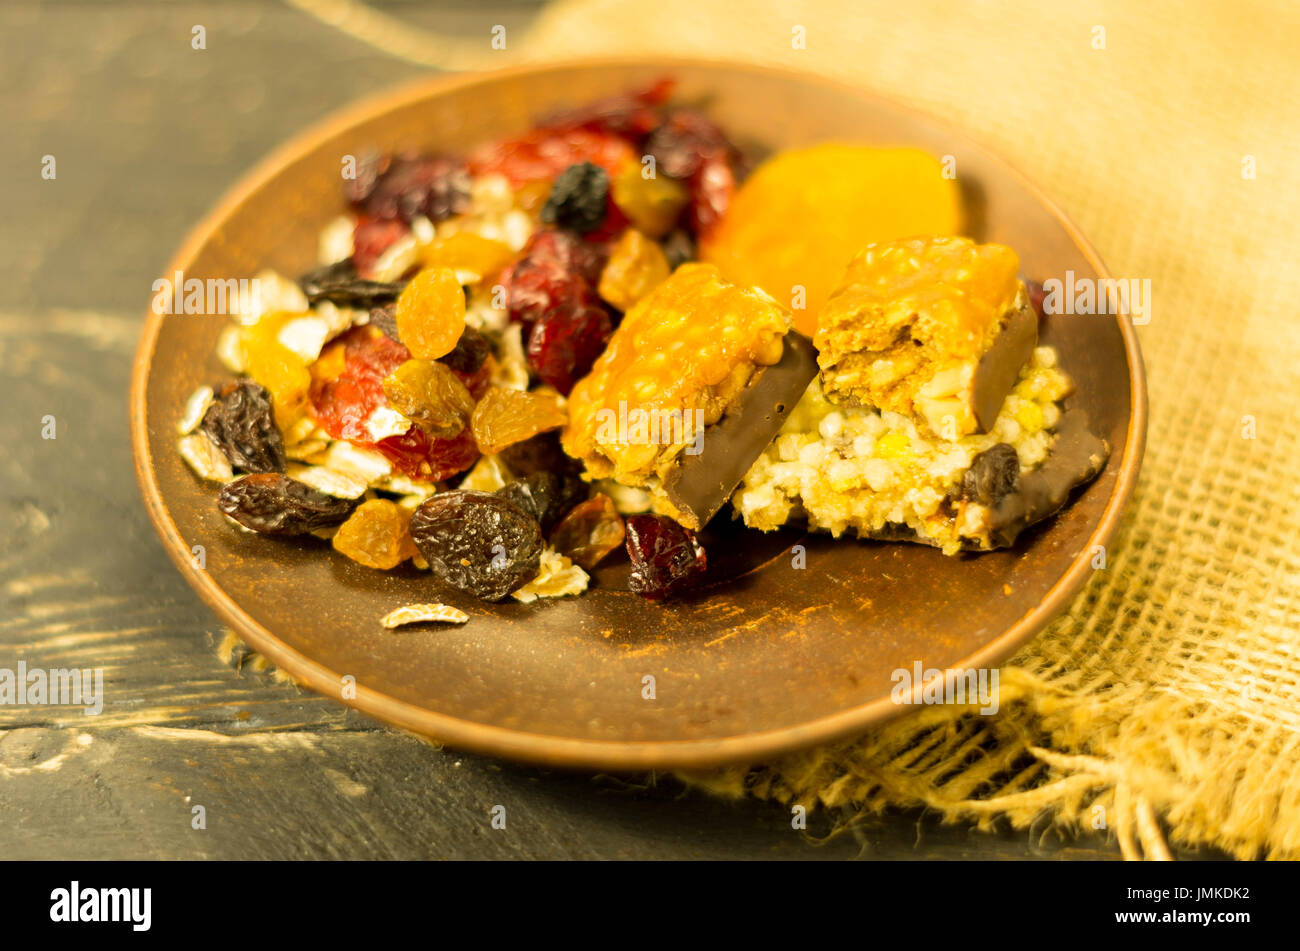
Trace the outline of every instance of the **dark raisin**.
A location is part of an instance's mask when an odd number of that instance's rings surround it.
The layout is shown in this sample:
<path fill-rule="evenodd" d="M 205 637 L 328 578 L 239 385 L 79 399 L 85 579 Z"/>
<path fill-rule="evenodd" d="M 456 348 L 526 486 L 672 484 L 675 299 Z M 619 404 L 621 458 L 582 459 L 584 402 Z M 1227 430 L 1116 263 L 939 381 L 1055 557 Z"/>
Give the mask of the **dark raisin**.
<path fill-rule="evenodd" d="M 382 220 L 396 219 L 409 223 L 414 217 L 423 216 L 436 223 L 468 210 L 470 205 L 470 179 L 463 161 L 445 156 L 398 155 L 371 159 L 359 166 L 357 179 L 345 185 L 345 195 L 354 206 L 366 214 Z"/>
<path fill-rule="evenodd" d="M 632 565 L 628 584 L 630 590 L 651 600 L 659 600 L 676 596 L 696 586 L 708 566 L 705 552 L 693 533 L 668 517 L 656 515 L 634 515 L 626 519 L 626 546 Z"/>
<path fill-rule="evenodd" d="M 451 352 L 438 359 L 457 372 L 471 374 L 477 372 L 491 353 L 491 346 L 486 338 L 478 331 L 466 325 L 459 338 L 456 345 Z"/>
<path fill-rule="evenodd" d="M 218 495 L 218 508 L 225 514 L 250 530 L 269 535 L 299 535 L 340 524 L 346 520 L 357 505 L 358 501 L 335 498 L 279 473 L 250 474 L 224 485 Z"/>
<path fill-rule="evenodd" d="M 545 313 L 533 326 L 529 336 L 527 350 L 529 364 L 541 381 L 552 386 L 566 396 L 578 380 L 585 376 L 604 349 L 613 331 L 613 325 L 608 312 L 600 305 L 580 303 L 558 306 Z"/>
<path fill-rule="evenodd" d="M 326 299 L 336 304 L 354 307 L 372 307 L 394 301 L 404 287 L 404 282 L 389 283 L 362 279 L 358 274 L 356 265 L 350 258 L 311 271 L 299 278 L 299 285 L 312 305 Z"/>
<path fill-rule="evenodd" d="M 224 386 L 205 414 L 202 423 L 203 430 L 222 450 L 233 468 L 253 473 L 283 472 L 287 466 L 283 437 L 275 424 L 272 397 L 266 389 L 251 379 L 242 379 Z"/>
<path fill-rule="evenodd" d="M 390 303 L 383 306 L 371 308 L 369 315 L 369 324 L 376 327 L 393 341 L 400 342 L 398 338 L 395 310 L 395 303 Z"/>
<path fill-rule="evenodd" d="M 534 517 L 512 501 L 490 493 L 456 490 L 434 495 L 421 504 L 411 516 L 410 529 L 413 540 L 435 574 L 446 583 L 486 601 L 499 601 L 533 579 L 538 572 L 543 542 L 540 526 Z"/>
<path fill-rule="evenodd" d="M 962 478 L 962 498 L 987 506 L 995 506 L 1006 496 L 1015 492 L 1019 488 L 1020 461 L 1016 450 L 1009 444 L 999 443 L 975 456 L 970 467 Z"/>
<path fill-rule="evenodd" d="M 500 451 L 499 456 L 509 470 L 516 475 L 523 476 L 542 471 L 560 472 L 580 465 L 566 455 L 561 447 L 558 432 L 548 431 L 534 436 L 506 447 Z"/>
<path fill-rule="evenodd" d="M 579 479 L 574 480 L 570 474 L 544 471 L 533 473 L 509 483 L 495 493 L 513 502 L 537 519 L 544 533 L 548 533 L 567 512 L 586 498 L 587 492 L 586 484 Z"/>
<path fill-rule="evenodd" d="M 588 232 L 597 229 L 606 217 L 609 189 L 609 176 L 605 170 L 590 162 L 583 162 L 569 167 L 556 177 L 549 197 L 541 212 L 541 220 L 580 232 Z"/>
<path fill-rule="evenodd" d="M 661 242 L 662 248 L 669 264 L 670 270 L 674 270 L 682 264 L 694 260 L 697 255 L 696 243 L 688 231 L 679 228 L 672 231 Z"/>

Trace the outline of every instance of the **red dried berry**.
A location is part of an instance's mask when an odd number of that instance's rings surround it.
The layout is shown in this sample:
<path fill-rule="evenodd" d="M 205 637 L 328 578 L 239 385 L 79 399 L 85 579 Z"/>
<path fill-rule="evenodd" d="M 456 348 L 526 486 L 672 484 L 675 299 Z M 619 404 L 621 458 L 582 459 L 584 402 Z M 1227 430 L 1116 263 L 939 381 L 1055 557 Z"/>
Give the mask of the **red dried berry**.
<path fill-rule="evenodd" d="M 578 380 L 585 376 L 604 349 L 612 333 L 613 328 L 609 313 L 600 305 L 555 306 L 535 322 L 529 336 L 527 351 L 530 365 L 538 377 L 566 396 Z"/>
<path fill-rule="evenodd" d="M 627 162 L 637 160 L 636 152 L 626 139 L 611 133 L 577 127 L 564 129 L 538 128 L 516 138 L 486 145 L 473 152 L 469 159 L 469 170 L 473 176 L 502 174 L 516 187 L 529 182 L 552 179 L 565 169 L 575 164 L 590 161 L 614 176 Z"/>
<path fill-rule="evenodd" d="M 606 98 L 576 109 L 554 114 L 543 120 L 540 125 L 550 128 L 582 128 L 590 131 L 614 134 L 637 144 L 657 128 L 662 120 L 661 106 L 668 100 L 675 85 L 675 80 L 663 78 L 643 90 Z"/>
<path fill-rule="evenodd" d="M 647 152 L 655 157 L 658 169 L 669 176 L 687 182 L 689 197 L 687 217 L 689 225 L 696 234 L 706 233 L 725 213 L 735 189 L 740 161 L 739 153 L 716 124 L 696 110 L 678 109 L 670 113 L 663 123 L 650 137 L 646 145 Z"/>
<path fill-rule="evenodd" d="M 345 184 L 345 197 L 360 211 L 369 216 L 384 220 L 399 220 L 408 223 L 417 216 L 426 217 L 435 223 L 468 210 L 470 203 L 470 179 L 464 164 L 460 159 L 446 156 L 405 154 L 407 155 L 371 157 L 362 163 L 356 179 Z"/>
<path fill-rule="evenodd" d="M 679 595 L 698 584 L 707 567 L 706 553 L 693 533 L 670 518 L 657 515 L 633 515 L 626 518 L 626 546 L 632 565 L 628 589 L 651 600 L 659 600 Z"/>
<path fill-rule="evenodd" d="M 375 262 L 391 245 L 410 232 L 407 224 L 399 220 L 383 220 L 366 216 L 360 216 L 355 226 L 353 240 L 354 250 L 351 260 L 358 274 L 364 279 L 372 274 Z"/>
<path fill-rule="evenodd" d="M 608 249 L 565 230 L 541 230 L 532 236 L 522 252 L 521 260 L 527 260 L 534 264 L 553 266 L 559 270 L 576 275 L 594 286 L 598 281 L 608 257 Z"/>
<path fill-rule="evenodd" d="M 361 447 L 376 449 L 403 473 L 413 478 L 435 481 L 443 480 L 470 467 L 480 454 L 468 429 L 452 439 L 435 439 L 413 426 L 407 433 L 373 442 L 364 424 L 374 410 L 388 405 L 383 389 L 383 380 L 412 357 L 406 347 L 372 327 L 362 326 L 349 331 L 337 339 L 344 345 L 344 371 L 334 379 L 312 381 L 310 396 L 315 418 L 332 437 L 347 440 Z M 453 370 L 477 400 L 489 383 L 490 364 L 484 363 L 473 375 Z"/>
<path fill-rule="evenodd" d="M 689 226 L 698 235 L 705 235 L 723 217 L 729 206 L 736 188 L 736 176 L 731 162 L 721 156 L 713 156 L 705 159 L 688 184 L 689 201 L 687 211 Z"/>

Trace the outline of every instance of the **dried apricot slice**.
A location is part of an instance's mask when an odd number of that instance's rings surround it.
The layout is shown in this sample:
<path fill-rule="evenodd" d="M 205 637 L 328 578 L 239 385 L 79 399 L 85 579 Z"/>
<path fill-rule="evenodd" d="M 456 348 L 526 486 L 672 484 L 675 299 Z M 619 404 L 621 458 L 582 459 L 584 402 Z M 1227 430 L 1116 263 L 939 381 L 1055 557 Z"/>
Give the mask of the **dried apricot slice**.
<path fill-rule="evenodd" d="M 332 540 L 332 547 L 349 558 L 368 567 L 389 571 L 415 554 L 416 549 L 409 531 L 409 516 L 395 502 L 376 499 L 362 503 L 338 529 Z"/>
<path fill-rule="evenodd" d="M 913 148 L 878 148 L 832 143 L 781 153 L 760 166 L 735 195 L 722 221 L 701 241 L 700 259 L 714 264 L 732 281 L 747 286 L 758 285 L 795 312 L 795 326 L 807 335 L 815 333 L 817 312 L 838 284 L 850 259 L 868 244 L 925 234 L 956 235 L 963 225 L 960 187 L 935 157 Z"/>
<path fill-rule="evenodd" d="M 435 360 L 452 351 L 465 327 L 465 295 L 454 271 L 446 266 L 421 270 L 403 290 L 397 301 L 395 318 L 400 342 L 407 347 L 413 357 L 426 360 Z"/>
<path fill-rule="evenodd" d="M 311 381 L 311 375 L 302 357 L 280 342 L 278 335 L 284 325 L 301 314 L 277 312 L 264 315 L 255 325 L 244 328 L 241 342 L 248 374 L 270 392 L 273 398 L 275 421 L 281 430 L 286 429 L 302 416 L 306 409 Z"/>
<path fill-rule="evenodd" d="M 558 428 L 566 422 L 567 416 L 556 394 L 544 390 L 527 392 L 500 387 L 491 387 L 479 402 L 473 414 L 471 424 L 475 440 L 482 454 L 491 454 L 545 431 Z"/>

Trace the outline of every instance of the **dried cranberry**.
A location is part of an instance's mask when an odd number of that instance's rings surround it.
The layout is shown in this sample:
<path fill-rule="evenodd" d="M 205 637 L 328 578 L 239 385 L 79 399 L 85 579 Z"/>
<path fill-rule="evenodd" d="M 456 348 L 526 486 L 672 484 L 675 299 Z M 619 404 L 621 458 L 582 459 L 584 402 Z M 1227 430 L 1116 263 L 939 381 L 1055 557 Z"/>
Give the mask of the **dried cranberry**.
<path fill-rule="evenodd" d="M 641 143 L 662 121 L 661 106 L 668 100 L 676 82 L 664 77 L 645 89 L 599 100 L 583 107 L 551 115 L 539 124 L 548 128 L 581 128 L 589 131 L 611 133 L 637 144 Z"/>
<path fill-rule="evenodd" d="M 553 307 L 537 320 L 530 333 L 527 350 L 529 362 L 538 377 L 561 393 L 567 395 L 579 379 L 586 375 L 607 344 L 613 329 L 612 322 L 607 311 L 600 305 L 578 304 Z"/>
<path fill-rule="evenodd" d="M 383 380 L 410 358 L 410 352 L 402 344 L 368 326 L 351 329 L 337 339 L 344 345 L 344 371 L 335 379 L 314 381 L 309 393 L 316 420 L 332 436 L 380 452 L 400 471 L 413 478 L 436 481 L 445 479 L 470 467 L 479 455 L 469 429 L 450 439 L 432 438 L 414 426 L 405 433 L 373 442 L 364 424 L 374 410 L 388 405 L 383 389 Z M 473 374 L 456 373 L 476 398 L 481 395 L 488 383 L 489 367 L 486 363 Z"/>
<path fill-rule="evenodd" d="M 632 565 L 629 581 L 629 589 L 651 600 L 658 600 L 678 595 L 697 585 L 707 566 L 706 554 L 693 533 L 670 518 L 657 515 L 633 515 L 626 519 L 626 546 Z"/>
<path fill-rule="evenodd" d="M 486 145 L 471 153 L 468 170 L 474 175 L 502 174 L 515 186 L 535 181 L 552 179 L 569 166 L 586 161 L 596 164 L 613 176 L 627 163 L 636 159 L 636 152 L 625 138 L 603 131 L 592 131 L 579 127 L 563 129 L 538 128 L 516 138 Z"/>
<path fill-rule="evenodd" d="M 407 223 L 419 215 L 437 222 L 468 210 L 470 202 L 470 178 L 462 161 L 449 156 L 408 154 L 367 159 L 358 170 L 358 177 L 345 187 L 345 195 L 356 208 L 367 215 L 384 220 L 398 219 Z"/>
<path fill-rule="evenodd" d="M 604 221 L 609 201 L 609 174 L 589 161 L 568 167 L 556 177 L 549 196 L 541 212 L 541 221 L 583 233 L 595 230 Z"/>
<path fill-rule="evenodd" d="M 699 170 L 706 159 L 713 157 L 733 159 L 737 153 L 721 129 L 712 121 L 697 111 L 689 109 L 677 109 L 672 111 L 650 137 L 646 145 L 646 152 L 655 157 L 657 169 L 673 178 L 684 180 L 690 178 Z"/>
<path fill-rule="evenodd" d="M 598 281 L 608 257 L 607 250 L 568 231 L 558 230 L 542 230 L 532 236 L 523 251 L 521 258 L 536 264 L 553 265 L 562 271 L 575 274 L 594 286 Z"/>
<path fill-rule="evenodd" d="M 383 220 L 367 216 L 360 216 L 356 222 L 353 239 L 354 249 L 351 260 L 361 278 L 372 274 L 375 262 L 391 245 L 409 233 L 409 228 L 404 222 L 396 220 Z"/>
<path fill-rule="evenodd" d="M 704 235 L 721 219 L 727 210 L 735 191 L 736 177 L 731 162 L 720 156 L 712 156 L 705 159 L 689 183 L 688 221 L 693 231 L 699 235 Z"/>

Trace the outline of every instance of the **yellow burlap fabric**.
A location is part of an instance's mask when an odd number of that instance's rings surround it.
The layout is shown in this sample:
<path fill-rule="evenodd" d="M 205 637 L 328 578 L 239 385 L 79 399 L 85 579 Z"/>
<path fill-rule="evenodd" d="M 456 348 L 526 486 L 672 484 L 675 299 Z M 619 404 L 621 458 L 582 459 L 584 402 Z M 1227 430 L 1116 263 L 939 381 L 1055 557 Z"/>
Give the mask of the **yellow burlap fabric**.
<path fill-rule="evenodd" d="M 715 792 L 826 806 L 847 816 L 922 803 L 948 818 L 1108 828 L 1128 856 L 1166 856 L 1165 842 L 1214 845 L 1242 857 L 1300 857 L 1300 504 L 1300 425 L 1291 419 L 1300 390 L 1300 270 L 1294 262 L 1300 217 L 1300 66 L 1300 7 L 1291 2 L 1229 3 L 1221 0 L 1067 3 L 836 0 L 818 3 L 706 0 L 565 0 L 551 7 L 508 49 L 511 62 L 616 53 L 695 54 L 788 66 L 856 83 L 951 120 L 1014 161 L 1079 223 L 1116 275 L 1152 280 L 1152 321 L 1139 331 L 1150 382 L 1151 422 L 1141 484 L 1106 571 L 1099 571 L 1068 613 L 1017 655 L 1003 672 L 1001 713 L 990 719 L 936 706 L 855 739 L 767 763 L 689 777 Z M 504 64 L 483 59 L 481 40 L 423 50 L 438 64 L 456 68 Z M 790 48 L 795 25 L 806 29 L 807 49 Z"/>

